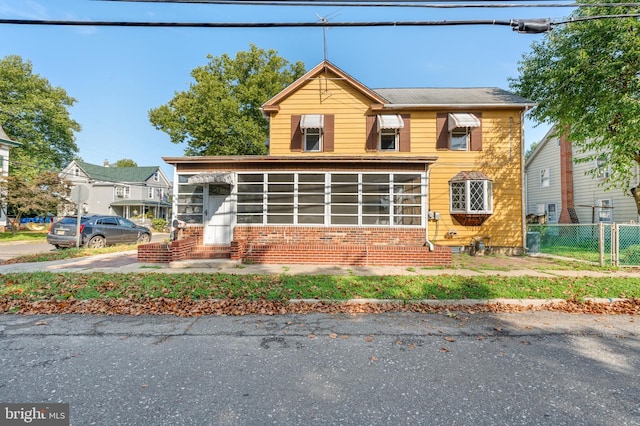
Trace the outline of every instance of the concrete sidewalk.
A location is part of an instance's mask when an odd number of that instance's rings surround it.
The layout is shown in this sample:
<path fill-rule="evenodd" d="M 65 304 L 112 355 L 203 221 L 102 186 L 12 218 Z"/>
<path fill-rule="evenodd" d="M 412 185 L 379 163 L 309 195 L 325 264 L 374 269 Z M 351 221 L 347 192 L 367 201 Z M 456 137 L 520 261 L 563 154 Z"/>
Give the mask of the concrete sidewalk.
<path fill-rule="evenodd" d="M 502 269 L 462 268 L 429 268 L 389 266 L 357 266 L 281 264 L 243 264 L 236 261 L 222 259 L 210 260 L 188 260 L 166 264 L 157 264 L 141 263 L 137 261 L 137 251 L 129 251 L 79 258 L 46 262 L 40 262 L 0 265 L 0 274 L 39 271 L 85 273 L 101 272 L 114 273 L 218 273 L 241 274 L 298 274 L 380 276 L 389 275 L 416 275 L 431 276 L 446 275 L 479 276 L 529 276 L 553 278 L 558 277 L 617 277 L 640 278 L 640 273 L 637 269 L 612 271 L 596 271 L 547 268 L 514 268 L 507 270 Z"/>

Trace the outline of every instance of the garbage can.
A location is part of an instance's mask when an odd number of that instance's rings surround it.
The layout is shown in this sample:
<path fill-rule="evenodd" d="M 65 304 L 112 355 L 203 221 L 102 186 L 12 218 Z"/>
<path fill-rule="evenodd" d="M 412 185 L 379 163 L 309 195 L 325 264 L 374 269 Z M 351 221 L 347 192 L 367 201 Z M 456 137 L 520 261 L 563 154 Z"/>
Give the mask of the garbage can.
<path fill-rule="evenodd" d="M 539 232 L 527 232 L 527 252 L 530 254 L 535 254 L 540 253 L 540 246 L 541 236 Z"/>

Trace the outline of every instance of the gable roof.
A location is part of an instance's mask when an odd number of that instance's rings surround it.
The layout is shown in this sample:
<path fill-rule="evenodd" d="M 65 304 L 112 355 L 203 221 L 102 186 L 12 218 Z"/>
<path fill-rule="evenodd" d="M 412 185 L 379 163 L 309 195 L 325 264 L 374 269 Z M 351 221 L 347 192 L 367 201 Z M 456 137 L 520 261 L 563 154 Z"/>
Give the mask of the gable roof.
<path fill-rule="evenodd" d="M 380 107 L 387 109 L 400 108 L 433 108 L 452 107 L 456 108 L 483 107 L 516 107 L 526 109 L 535 106 L 534 102 L 508 91 L 496 87 L 474 88 L 389 88 L 371 89 L 366 86 L 330 62 L 325 60 L 297 80 L 261 106 L 263 114 L 279 111 L 279 104 L 311 79 L 316 78 L 323 73 L 332 73 L 344 80 Z"/>
<path fill-rule="evenodd" d="M 0 126 L 0 143 L 7 145 L 11 147 L 16 147 L 22 145 L 20 144 L 22 143 L 11 140 L 7 134 L 5 132 L 1 125 Z"/>
<path fill-rule="evenodd" d="M 263 113 L 278 111 L 278 104 L 295 92 L 309 80 L 313 79 L 324 73 L 331 73 L 337 75 L 340 79 L 344 80 L 365 96 L 372 100 L 373 103 L 384 104 L 386 100 L 375 92 L 327 60 L 324 60 L 282 91 L 266 102 L 262 106 Z"/>
<path fill-rule="evenodd" d="M 157 171 L 159 171 L 159 166 L 137 167 L 108 167 L 100 166 L 77 160 L 74 162 L 87 174 L 89 178 L 99 181 L 131 183 L 138 182 L 146 182 Z"/>
<path fill-rule="evenodd" d="M 555 125 L 550 128 L 542 139 L 534 149 L 532 153 L 528 156 L 525 162 L 525 171 L 533 161 L 549 142 L 551 140 L 558 136 L 556 132 L 556 127 Z"/>

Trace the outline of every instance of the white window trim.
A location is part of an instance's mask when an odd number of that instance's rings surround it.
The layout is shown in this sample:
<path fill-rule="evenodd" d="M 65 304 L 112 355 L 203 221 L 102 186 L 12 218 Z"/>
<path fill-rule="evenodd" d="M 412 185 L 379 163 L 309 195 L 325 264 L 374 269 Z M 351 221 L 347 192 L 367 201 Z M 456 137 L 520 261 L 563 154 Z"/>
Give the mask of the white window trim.
<path fill-rule="evenodd" d="M 547 217 L 547 222 L 550 223 L 558 223 L 558 218 L 559 220 L 558 213 L 558 207 L 557 203 L 547 203 L 545 207 L 545 213 Z M 549 206 L 554 206 L 554 213 L 553 217 L 549 212 L 550 210 Z"/>
<path fill-rule="evenodd" d="M 610 165 L 607 164 L 605 160 L 596 159 L 595 161 L 596 177 L 601 180 L 605 180 L 611 176 L 612 172 Z"/>
<path fill-rule="evenodd" d="M 303 131 L 303 152 L 322 152 L 323 148 L 323 138 L 324 132 L 322 128 L 304 128 Z M 318 135 L 319 139 L 318 144 L 318 149 L 308 149 L 307 138 L 308 134 Z"/>
<path fill-rule="evenodd" d="M 115 188 L 115 196 L 119 198 L 130 198 L 130 187 L 126 185 L 117 185 Z M 118 194 L 121 193 L 121 195 Z"/>
<path fill-rule="evenodd" d="M 452 129 L 449 133 L 449 149 L 453 151 L 469 151 L 470 141 L 470 137 L 471 131 L 469 127 L 465 127 L 463 128 L 456 128 Z M 465 139 L 466 139 L 464 147 L 457 148 L 453 147 L 452 142 L 454 133 L 461 133 L 464 131 L 465 133 Z"/>
<path fill-rule="evenodd" d="M 476 214 L 493 214 L 492 184 L 490 180 L 476 180 L 469 180 L 450 182 L 449 189 L 450 201 L 449 203 L 450 213 Z M 471 210 L 471 182 L 483 182 L 483 194 L 484 208 L 481 210 Z M 455 183 L 457 184 L 464 183 L 465 187 L 465 206 L 464 210 L 460 209 L 453 209 L 453 192 L 450 185 Z"/>
<path fill-rule="evenodd" d="M 546 188 L 550 187 L 550 169 L 548 168 L 542 168 L 544 169 L 540 169 L 540 187 L 542 188 Z"/>
<path fill-rule="evenodd" d="M 598 216 L 597 217 L 599 222 L 609 223 L 613 222 L 613 199 L 597 199 L 595 205 L 597 209 Z M 610 208 L 601 208 L 606 206 Z"/>
<path fill-rule="evenodd" d="M 399 149 L 399 129 L 391 128 L 386 128 L 380 130 L 378 134 L 378 150 L 384 152 L 397 152 Z M 393 132 L 394 134 L 394 149 L 382 149 L 382 138 L 383 134 L 390 134 Z"/>

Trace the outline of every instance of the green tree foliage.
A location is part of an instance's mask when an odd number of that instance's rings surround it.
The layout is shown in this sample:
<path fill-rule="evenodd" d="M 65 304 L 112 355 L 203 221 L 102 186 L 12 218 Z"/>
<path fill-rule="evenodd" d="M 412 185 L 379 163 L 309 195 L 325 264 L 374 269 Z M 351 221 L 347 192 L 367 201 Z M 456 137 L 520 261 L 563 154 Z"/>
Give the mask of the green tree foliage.
<path fill-rule="evenodd" d="M 124 158 L 126 159 L 121 159 L 115 162 L 114 167 L 138 167 L 138 165 L 134 160 Z"/>
<path fill-rule="evenodd" d="M 628 189 L 635 198 L 640 214 L 640 199 L 633 175 L 640 158 L 640 21 L 636 18 L 617 18 L 586 20 L 581 19 L 596 16 L 631 13 L 640 13 L 640 3 L 638 7 L 584 7 L 576 9 L 571 15 L 576 21 L 556 28 L 541 41 L 533 44 L 531 52 L 524 55 L 519 67 L 519 78 L 511 81 L 511 87 L 519 94 L 539 103 L 530 113 L 531 117 L 539 121 L 554 124 L 558 132 L 566 133 L 570 141 L 586 155 L 581 161 L 593 161 L 605 158 L 613 173 L 605 183 L 606 187 Z M 598 0 L 578 0 L 582 4 L 594 3 Z"/>
<path fill-rule="evenodd" d="M 268 121 L 261 115 L 260 106 L 305 73 L 304 65 L 300 62 L 292 64 L 278 55 L 274 50 L 266 51 L 250 44 L 250 51 L 239 51 L 233 59 L 225 54 L 219 57 L 208 56 L 209 63 L 190 72 L 194 80 L 187 91 L 179 92 L 166 104 L 150 111 L 149 116 L 151 123 L 158 129 L 166 132 L 174 143 L 185 143 L 189 146 L 185 150 L 185 155 L 253 155 L 266 153 L 265 143 L 268 137 Z"/>
<path fill-rule="evenodd" d="M 75 99 L 67 95 L 66 91 L 59 87 L 53 87 L 46 78 L 33 73 L 32 63 L 23 60 L 18 56 L 13 55 L 0 59 L 0 123 L 9 137 L 23 145 L 11 150 L 10 174 L 34 175 L 44 170 L 59 170 L 71 161 L 78 150 L 75 141 L 75 132 L 80 131 L 80 125 L 70 118 L 68 109 L 75 103 Z"/>
<path fill-rule="evenodd" d="M 10 175 L 1 183 L 2 191 L 7 194 L 6 197 L 8 211 L 16 216 L 16 222 L 20 224 L 20 218 L 25 215 L 34 215 L 43 216 L 49 214 L 57 214 L 59 208 L 69 204 L 68 200 L 71 187 L 69 183 L 61 179 L 57 172 L 42 172 L 34 176 Z"/>

